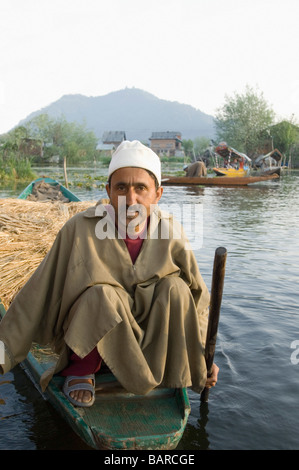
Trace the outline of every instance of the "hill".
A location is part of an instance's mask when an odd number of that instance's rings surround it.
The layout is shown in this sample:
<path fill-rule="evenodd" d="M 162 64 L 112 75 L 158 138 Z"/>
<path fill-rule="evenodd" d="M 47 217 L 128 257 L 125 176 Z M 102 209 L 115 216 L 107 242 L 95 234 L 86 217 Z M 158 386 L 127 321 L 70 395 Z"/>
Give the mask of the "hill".
<path fill-rule="evenodd" d="M 192 139 L 202 136 L 213 139 L 214 133 L 213 117 L 200 111 L 189 105 L 160 99 L 153 95 L 140 89 L 126 88 L 103 96 L 91 97 L 80 95 L 64 95 L 60 99 L 41 109 L 31 114 L 20 123 L 21 124 L 40 114 L 45 113 L 52 117 L 59 117 L 63 116 L 70 122 L 86 123 L 87 128 L 94 131 L 99 140 L 105 131 L 125 131 L 127 139 L 131 140 L 135 139 L 146 141 L 151 137 L 152 132 L 163 131 L 177 131 L 182 133 L 182 139 Z"/>

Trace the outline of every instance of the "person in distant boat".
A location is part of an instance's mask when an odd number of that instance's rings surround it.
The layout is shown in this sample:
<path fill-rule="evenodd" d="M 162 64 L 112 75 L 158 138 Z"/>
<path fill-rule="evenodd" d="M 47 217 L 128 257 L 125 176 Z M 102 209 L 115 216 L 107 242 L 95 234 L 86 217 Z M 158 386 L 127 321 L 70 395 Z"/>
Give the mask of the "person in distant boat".
<path fill-rule="evenodd" d="M 43 345 L 50 345 L 58 357 L 55 367 L 44 374 L 40 380 L 43 391 L 55 373 L 65 377 L 63 392 L 75 406 L 91 406 L 95 398 L 95 374 L 100 373 L 104 362 L 127 391 L 137 394 L 146 394 L 156 387 L 190 387 L 199 394 L 205 386 L 210 387 L 216 385 L 219 368 L 214 364 L 212 376 L 208 380 L 204 352 L 210 295 L 199 271 L 194 254 L 188 247 L 188 242 L 181 226 L 172 216 L 160 210 L 158 203 L 162 195 L 160 159 L 152 150 L 137 141 L 124 141 L 113 154 L 108 171 L 109 181 L 106 188 L 110 202 L 102 202 L 72 217 L 59 232 L 50 251 L 32 276 L 15 298 L 0 324 L 0 339 L 6 347 L 1 372 L 5 373 L 25 359 L 33 342 Z"/>
<path fill-rule="evenodd" d="M 206 176 L 207 174 L 207 170 L 205 165 L 204 162 L 198 161 L 188 165 L 184 165 L 183 169 L 186 173 L 186 176 L 189 177 L 199 177 Z"/>

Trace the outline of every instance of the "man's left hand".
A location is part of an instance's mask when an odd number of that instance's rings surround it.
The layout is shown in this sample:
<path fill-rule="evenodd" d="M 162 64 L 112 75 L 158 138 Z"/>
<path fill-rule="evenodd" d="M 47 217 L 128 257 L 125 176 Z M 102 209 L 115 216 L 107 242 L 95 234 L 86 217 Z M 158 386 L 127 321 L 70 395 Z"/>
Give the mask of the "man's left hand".
<path fill-rule="evenodd" d="M 210 388 L 216 385 L 218 376 L 219 368 L 214 362 L 212 368 L 212 373 L 210 377 L 207 378 L 206 384 L 206 388 Z"/>

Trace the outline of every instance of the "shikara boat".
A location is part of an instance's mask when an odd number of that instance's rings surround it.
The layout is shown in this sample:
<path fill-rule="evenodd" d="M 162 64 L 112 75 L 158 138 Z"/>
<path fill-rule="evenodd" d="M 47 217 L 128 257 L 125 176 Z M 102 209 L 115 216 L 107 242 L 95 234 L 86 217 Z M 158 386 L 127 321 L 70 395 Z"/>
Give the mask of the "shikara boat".
<path fill-rule="evenodd" d="M 105 450 L 170 450 L 176 448 L 183 434 L 190 412 L 190 405 L 186 389 L 158 388 L 146 395 L 135 395 L 123 389 L 112 373 L 97 373 L 96 378 L 96 396 L 95 403 L 90 408 L 74 407 L 62 392 L 64 377 L 58 376 L 53 377 L 43 395 L 56 409 L 69 424 L 77 435 L 89 446 L 96 449 Z M 50 349 L 41 347 L 35 344 L 21 365 L 38 389 L 41 375 L 54 364 L 56 359 Z M 0 319 L 5 313 L 5 307 L 0 301 Z"/>
<path fill-rule="evenodd" d="M 277 149 L 272 150 L 272 151 L 265 155 L 261 155 L 255 159 L 255 160 L 254 164 L 257 169 L 258 167 L 259 174 L 264 175 L 272 174 L 275 173 L 279 175 L 281 174 L 281 166 L 283 157 L 279 150 Z"/>
<path fill-rule="evenodd" d="M 214 167 L 213 170 L 216 174 L 218 176 L 227 176 L 232 178 L 233 177 L 245 177 L 247 174 L 247 170 L 240 168 L 223 168 L 219 167 L 219 168 Z"/>
<path fill-rule="evenodd" d="M 226 142 L 221 142 L 215 149 L 216 154 L 222 158 L 225 162 L 225 166 L 219 167 L 214 167 L 213 170 L 216 174 L 220 176 L 237 177 L 244 177 L 249 176 L 250 172 L 250 168 L 251 160 L 246 154 L 242 153 L 227 145 Z"/>
<path fill-rule="evenodd" d="M 77 202 L 81 200 L 78 197 L 65 187 L 54 179 L 47 177 L 42 177 L 36 179 L 29 184 L 21 193 L 18 198 L 21 199 L 26 199 L 37 200 L 37 197 L 34 196 L 34 192 L 40 193 L 42 201 L 59 200 L 63 202 Z"/>
<path fill-rule="evenodd" d="M 250 184 L 262 182 L 272 180 L 279 178 L 279 175 L 275 174 L 271 174 L 273 175 L 255 176 L 232 177 L 226 176 L 204 177 L 166 177 L 166 176 L 162 178 L 162 186 L 174 186 L 178 185 L 185 186 L 195 185 L 214 186 L 246 186 Z"/>

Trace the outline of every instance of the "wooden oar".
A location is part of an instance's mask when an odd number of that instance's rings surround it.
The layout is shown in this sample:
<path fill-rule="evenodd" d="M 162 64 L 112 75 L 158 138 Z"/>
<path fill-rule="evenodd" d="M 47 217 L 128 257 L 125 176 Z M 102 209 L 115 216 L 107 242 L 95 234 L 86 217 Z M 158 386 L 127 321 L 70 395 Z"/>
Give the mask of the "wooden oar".
<path fill-rule="evenodd" d="M 205 356 L 207 368 L 207 374 L 209 378 L 212 373 L 217 335 L 222 297 L 225 273 L 225 268 L 227 253 L 226 247 L 218 247 L 215 252 L 214 261 L 212 281 L 210 306 L 205 352 Z M 201 394 L 201 402 L 208 402 L 209 393 L 209 389 L 205 387 Z"/>

